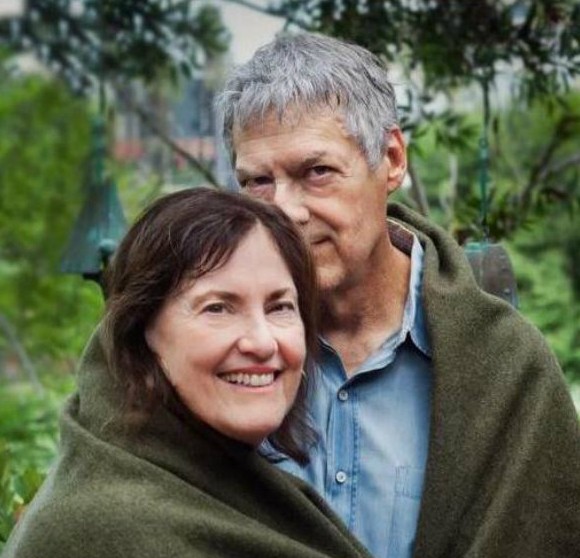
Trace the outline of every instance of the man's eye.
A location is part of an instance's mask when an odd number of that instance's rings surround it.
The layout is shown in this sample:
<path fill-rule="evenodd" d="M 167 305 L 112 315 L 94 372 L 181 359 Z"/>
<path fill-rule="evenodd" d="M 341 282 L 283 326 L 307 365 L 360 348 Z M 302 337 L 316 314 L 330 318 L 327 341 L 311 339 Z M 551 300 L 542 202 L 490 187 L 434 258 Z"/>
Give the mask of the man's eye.
<path fill-rule="evenodd" d="M 274 184 L 273 180 L 269 177 L 265 176 L 260 177 L 246 178 L 239 181 L 242 188 L 252 191 L 256 190 L 260 190 L 268 188 Z"/>
<path fill-rule="evenodd" d="M 316 180 L 322 178 L 326 177 L 330 175 L 332 171 L 331 167 L 324 165 L 317 165 L 308 169 L 307 174 L 308 178 Z"/>
<path fill-rule="evenodd" d="M 313 167 L 312 171 L 316 174 L 321 175 L 325 174 L 329 172 L 330 172 L 330 167 L 323 165 L 320 165 Z"/>

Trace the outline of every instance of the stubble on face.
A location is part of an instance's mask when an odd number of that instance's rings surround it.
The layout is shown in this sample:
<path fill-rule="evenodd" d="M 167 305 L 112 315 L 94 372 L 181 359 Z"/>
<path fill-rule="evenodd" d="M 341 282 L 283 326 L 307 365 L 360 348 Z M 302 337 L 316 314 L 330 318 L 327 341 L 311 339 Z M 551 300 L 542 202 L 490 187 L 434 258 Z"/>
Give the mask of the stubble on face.
<path fill-rule="evenodd" d="M 355 287 L 359 281 L 375 264 L 373 259 L 386 233 L 385 213 L 387 190 L 386 160 L 371 170 L 359 145 L 346 129 L 342 115 L 336 111 L 322 109 L 318 114 L 301 115 L 300 126 L 296 125 L 297 117 L 280 119 L 274 113 L 236 133 L 234 139 L 237 155 L 237 173 L 248 185 L 245 191 L 279 206 L 292 218 L 303 234 L 313 254 L 323 295 L 343 292 Z"/>

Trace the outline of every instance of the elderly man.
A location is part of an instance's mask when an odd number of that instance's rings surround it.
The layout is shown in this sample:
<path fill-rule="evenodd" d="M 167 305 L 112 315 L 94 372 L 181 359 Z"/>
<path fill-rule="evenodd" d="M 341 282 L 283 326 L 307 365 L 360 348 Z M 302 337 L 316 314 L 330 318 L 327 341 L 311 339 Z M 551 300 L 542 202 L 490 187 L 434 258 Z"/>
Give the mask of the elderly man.
<path fill-rule="evenodd" d="M 538 332 L 505 303 L 478 290 L 460 247 L 444 232 L 404 207 L 387 204 L 388 196 L 399 187 L 406 171 L 406 148 L 397 120 L 393 88 L 381 62 L 365 49 L 320 35 L 282 36 L 257 51 L 251 61 L 232 72 L 218 103 L 223 119 L 224 136 L 240 185 L 249 194 L 279 205 L 300 227 L 314 255 L 322 294 L 320 352 L 310 400 L 312 417 L 321 437 L 304 468 L 284 458 L 279 465 L 313 485 L 360 540 L 377 558 L 422 557 L 549 557 L 580 556 L 580 438 L 577 418 L 557 363 Z"/>

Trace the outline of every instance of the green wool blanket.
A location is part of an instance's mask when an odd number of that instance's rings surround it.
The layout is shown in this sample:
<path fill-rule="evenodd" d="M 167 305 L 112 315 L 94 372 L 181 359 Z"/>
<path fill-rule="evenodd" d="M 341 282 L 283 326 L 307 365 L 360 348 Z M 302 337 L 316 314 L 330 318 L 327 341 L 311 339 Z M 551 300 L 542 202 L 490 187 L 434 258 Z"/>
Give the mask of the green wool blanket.
<path fill-rule="evenodd" d="M 504 302 L 479 291 L 461 250 L 447 234 L 410 211 L 392 204 L 388 215 L 418 235 L 426 251 L 422 294 L 433 353 L 434 381 L 428 463 L 414 558 L 580 558 L 580 434 L 578 420 L 560 370 L 540 333 Z M 79 394 L 70 401 L 62 420 L 62 448 L 57 464 L 7 545 L 3 558 L 34 558 L 273 557 L 365 557 L 365 553 L 313 492 L 273 467 L 249 449 L 194 424 L 186 424 L 163 409 L 139 436 L 127 436 L 111 418 L 118 410 L 115 387 L 106 370 L 98 335 L 89 344 L 79 376 Z"/>
<path fill-rule="evenodd" d="M 371 558 L 310 488 L 274 467 L 249 447 L 226 438 L 193 420 L 181 419 L 163 407 L 138 435 L 127 431 L 115 417 L 119 414 L 118 388 L 107 370 L 98 331 L 87 346 L 79 376 L 79 389 L 64 411 L 61 424 L 61 447 L 58 459 L 48 478 L 12 534 L 2 558 L 242 558 Z"/>
<path fill-rule="evenodd" d="M 393 204 L 389 208 L 389 216 L 417 234 L 425 250 L 423 289 L 423 300 L 432 349 L 434 381 L 428 461 L 414 557 L 421 558 L 580 558 L 580 432 L 578 419 L 560 368 L 540 333 L 506 303 L 479 290 L 462 250 L 445 232 L 403 207 Z"/>

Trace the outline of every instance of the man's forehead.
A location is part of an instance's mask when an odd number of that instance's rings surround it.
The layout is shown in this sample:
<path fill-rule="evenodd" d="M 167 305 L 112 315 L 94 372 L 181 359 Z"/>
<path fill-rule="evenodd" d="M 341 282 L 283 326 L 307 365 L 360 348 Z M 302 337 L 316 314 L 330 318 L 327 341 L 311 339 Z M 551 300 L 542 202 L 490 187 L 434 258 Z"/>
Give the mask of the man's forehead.
<path fill-rule="evenodd" d="M 352 136 L 348 131 L 342 111 L 322 105 L 317 110 L 311 109 L 302 109 L 298 107 L 290 107 L 284 111 L 279 111 L 272 109 L 264 113 L 255 115 L 242 122 L 236 121 L 232 129 L 232 138 L 234 154 L 241 141 L 251 139 L 260 138 L 273 132 L 280 131 L 292 132 L 297 129 L 306 130 L 311 126 L 315 127 L 319 124 L 327 124 L 331 122 L 336 128 L 336 133 L 340 135 Z"/>
<path fill-rule="evenodd" d="M 342 109 L 337 105 L 321 102 L 313 105 L 307 104 L 301 104 L 297 102 L 283 107 L 272 107 L 235 118 L 232 129 L 234 135 L 239 132 L 271 125 L 276 124 L 284 127 L 293 128 L 313 119 L 329 117 L 344 121 L 344 114 Z"/>

